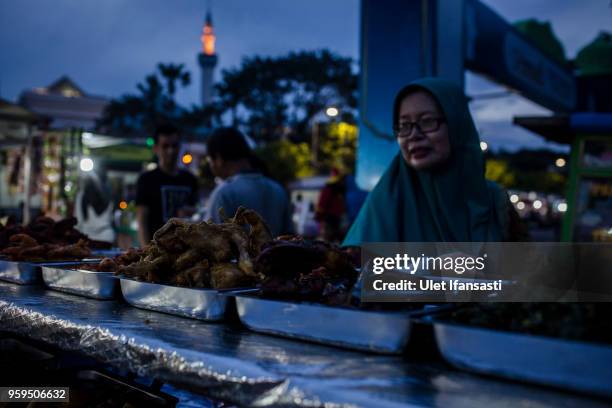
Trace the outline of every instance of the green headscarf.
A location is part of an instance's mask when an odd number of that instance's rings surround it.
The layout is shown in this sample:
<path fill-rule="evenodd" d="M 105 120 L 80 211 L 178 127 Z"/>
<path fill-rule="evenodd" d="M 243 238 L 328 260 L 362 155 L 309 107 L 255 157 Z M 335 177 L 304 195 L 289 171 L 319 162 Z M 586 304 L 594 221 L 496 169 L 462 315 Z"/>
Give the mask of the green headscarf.
<path fill-rule="evenodd" d="M 406 94 L 419 90 L 428 91 L 437 101 L 445 116 L 450 141 L 451 151 L 449 159 L 441 168 L 425 171 L 417 171 L 408 166 L 399 152 L 394 159 L 366 201 L 342 245 L 359 245 L 365 242 L 492 242 L 504 240 L 507 223 L 507 195 L 494 183 L 486 181 L 484 175 L 484 159 L 478 134 L 469 111 L 467 100 L 461 88 L 449 81 L 437 78 L 424 78 L 411 83 L 399 92 L 394 103 L 393 115 L 394 125 L 398 123 L 399 107 Z"/>

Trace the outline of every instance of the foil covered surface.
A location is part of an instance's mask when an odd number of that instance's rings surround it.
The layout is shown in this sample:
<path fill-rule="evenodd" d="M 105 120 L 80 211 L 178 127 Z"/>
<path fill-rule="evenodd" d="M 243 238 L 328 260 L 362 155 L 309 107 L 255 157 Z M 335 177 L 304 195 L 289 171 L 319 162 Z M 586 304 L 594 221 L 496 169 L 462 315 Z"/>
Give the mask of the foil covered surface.
<path fill-rule="evenodd" d="M 417 406 L 442 407 L 538 406 L 545 407 L 604 406 L 596 400 L 532 386 L 486 378 L 456 371 L 441 363 L 408 360 L 402 356 L 381 356 L 350 351 L 250 332 L 236 325 L 203 322 L 134 308 L 120 301 L 99 301 L 48 290 L 38 286 L 23 286 L 0 282 L 0 330 L 44 342 L 62 349 L 81 353 L 118 368 L 129 370 L 141 376 L 156 378 L 177 387 L 243 406 L 318 407 L 413 407 Z"/>

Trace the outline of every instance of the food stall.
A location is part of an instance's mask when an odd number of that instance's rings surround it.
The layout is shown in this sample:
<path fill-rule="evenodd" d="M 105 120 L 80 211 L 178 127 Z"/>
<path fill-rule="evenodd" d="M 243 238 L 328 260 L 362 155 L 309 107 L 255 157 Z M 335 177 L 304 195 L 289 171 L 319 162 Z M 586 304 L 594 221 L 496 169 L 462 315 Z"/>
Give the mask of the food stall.
<path fill-rule="evenodd" d="M 84 375 L 110 378 L 130 389 L 116 395 L 131 401 L 137 391 L 165 406 L 204 398 L 242 406 L 332 407 L 467 406 L 598 406 L 609 403 L 612 353 L 609 327 L 591 324 L 604 321 L 611 309 L 606 305 L 555 304 L 536 310 L 531 305 L 501 305 L 512 310 L 469 305 L 460 309 L 451 304 L 361 304 L 355 294 L 360 275 L 354 251 L 289 235 L 273 240 L 258 213 L 241 207 L 235 215 L 218 224 L 172 220 L 155 233 L 155 242 L 145 249 L 133 249 L 102 260 L 96 254 L 96 243 L 74 230 L 74 220 L 56 222 L 42 217 L 25 226 L 11 225 L 0 230 L 4 257 L 0 262 L 0 348 L 9 340 L 54 357 L 43 371 L 65 375 L 67 371 L 82 379 Z M 573 318 L 556 328 L 542 322 L 554 321 L 559 314 Z M 515 316 L 527 333 L 511 328 L 515 323 L 499 316 Z M 19 367 L 35 367 L 25 356 Z M 588 324 L 586 332 L 578 330 L 580 320 Z M 75 395 L 80 383 L 68 383 Z"/>

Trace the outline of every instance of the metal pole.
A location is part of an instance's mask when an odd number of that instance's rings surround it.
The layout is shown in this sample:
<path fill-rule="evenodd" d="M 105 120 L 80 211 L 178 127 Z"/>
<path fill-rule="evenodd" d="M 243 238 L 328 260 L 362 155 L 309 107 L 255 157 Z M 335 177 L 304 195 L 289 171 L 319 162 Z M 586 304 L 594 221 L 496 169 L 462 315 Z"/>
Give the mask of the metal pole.
<path fill-rule="evenodd" d="M 319 139 L 319 127 L 317 122 L 313 120 L 312 133 L 312 150 L 313 166 L 317 171 L 318 167 L 318 161 Z"/>
<path fill-rule="evenodd" d="M 32 164 L 33 142 L 32 132 L 32 128 L 31 124 L 28 124 L 27 133 L 28 131 L 27 143 L 25 155 L 24 166 L 24 195 L 25 193 L 22 220 L 23 218 L 23 224 L 28 224 L 30 221 L 30 215 L 32 188 L 31 176 Z"/>

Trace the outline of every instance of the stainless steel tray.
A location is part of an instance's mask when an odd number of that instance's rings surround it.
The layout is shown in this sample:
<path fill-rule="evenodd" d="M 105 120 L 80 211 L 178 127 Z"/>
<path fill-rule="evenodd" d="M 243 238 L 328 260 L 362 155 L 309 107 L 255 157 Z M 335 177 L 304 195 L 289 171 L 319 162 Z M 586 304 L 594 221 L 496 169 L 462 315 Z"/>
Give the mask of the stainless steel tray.
<path fill-rule="evenodd" d="M 236 295 L 236 306 L 241 321 L 250 329 L 254 331 L 311 341 L 358 350 L 389 354 L 397 354 L 403 352 L 409 340 L 412 328 L 411 317 L 424 310 L 419 310 L 405 312 L 388 312 L 368 311 L 339 307 L 333 307 L 310 303 L 298 303 L 264 299 L 246 295 Z"/>
<path fill-rule="evenodd" d="M 438 346 L 445 359 L 458 368 L 507 378 L 548 385 L 606 396 L 612 396 L 612 347 L 601 344 L 580 342 L 472 327 L 436 322 L 434 326 Z"/>
<path fill-rule="evenodd" d="M 113 276 L 113 272 L 98 272 L 76 269 L 70 269 L 70 267 L 83 263 L 81 261 L 76 263 L 68 263 L 56 265 L 48 265 L 42 267 L 42 274 L 43 280 L 46 286 L 52 289 L 78 295 L 96 299 L 106 300 L 115 298 L 118 291 L 118 282 Z"/>
<path fill-rule="evenodd" d="M 40 264 L 35 263 L 19 262 L 0 260 L 0 280 L 1 280 L 24 285 L 37 283 L 41 281 L 41 273 Z"/>
<path fill-rule="evenodd" d="M 211 289 L 188 288 L 143 282 L 121 277 L 121 291 L 126 301 L 132 305 L 137 307 L 186 317 L 208 321 L 218 321 L 223 318 L 228 300 L 228 296 L 219 291 Z"/>

